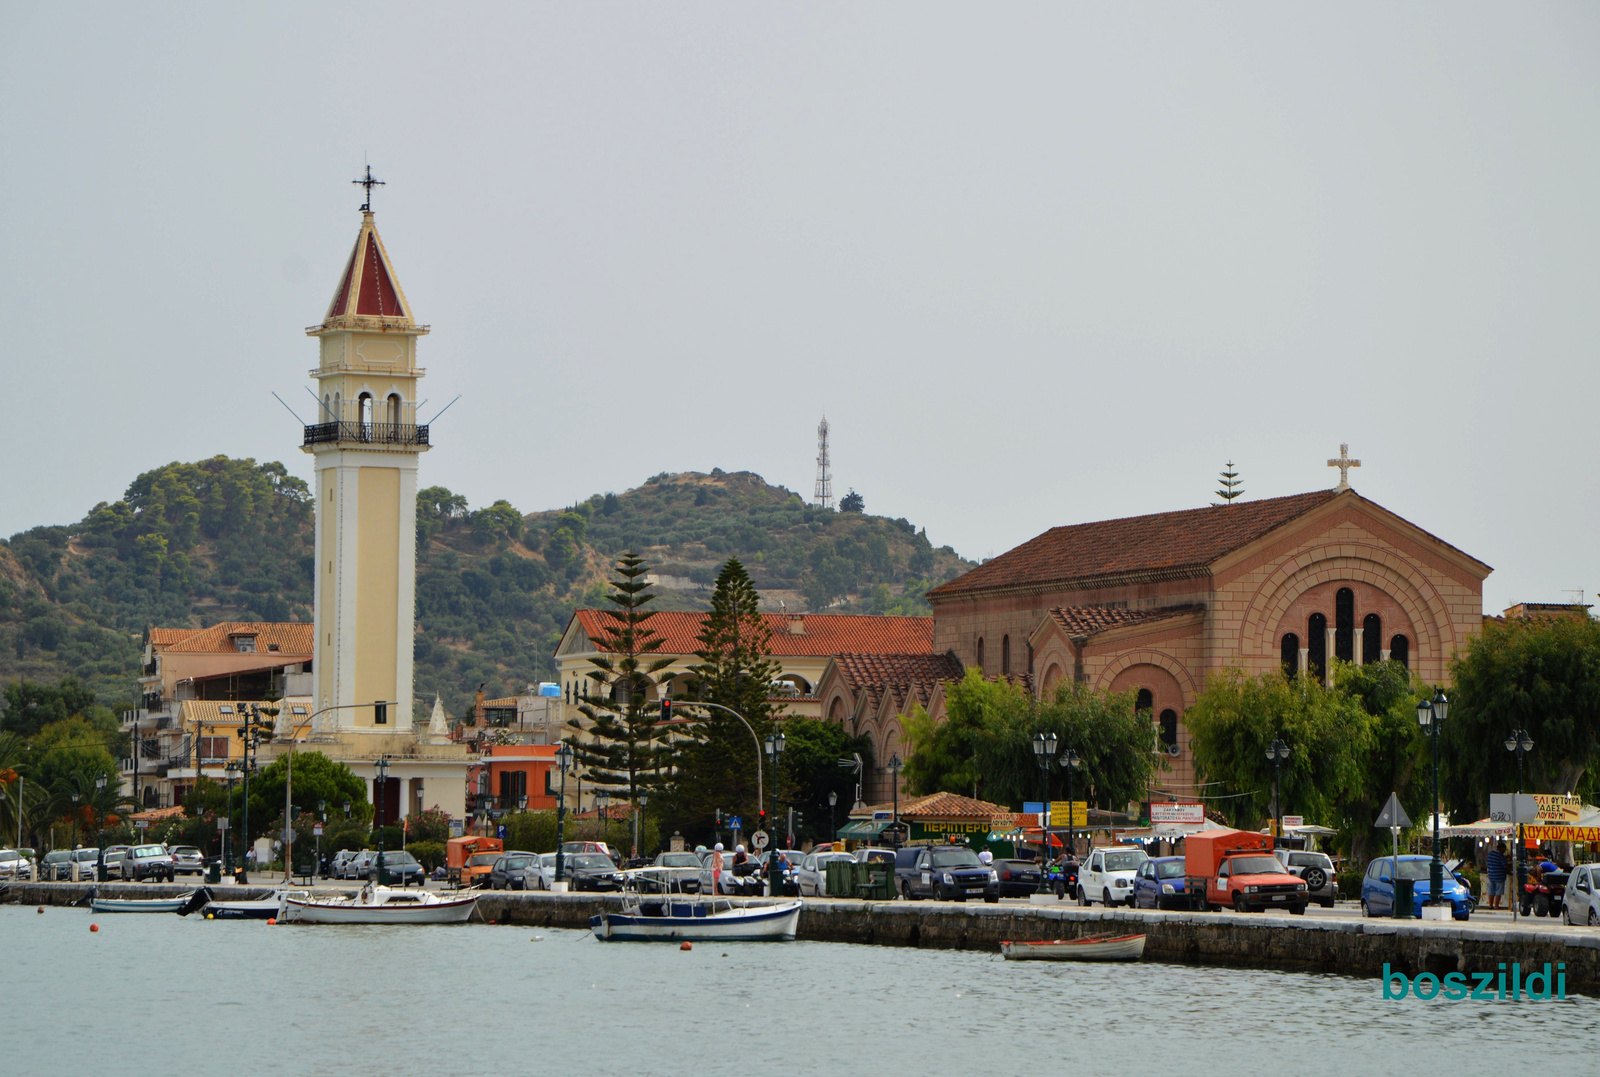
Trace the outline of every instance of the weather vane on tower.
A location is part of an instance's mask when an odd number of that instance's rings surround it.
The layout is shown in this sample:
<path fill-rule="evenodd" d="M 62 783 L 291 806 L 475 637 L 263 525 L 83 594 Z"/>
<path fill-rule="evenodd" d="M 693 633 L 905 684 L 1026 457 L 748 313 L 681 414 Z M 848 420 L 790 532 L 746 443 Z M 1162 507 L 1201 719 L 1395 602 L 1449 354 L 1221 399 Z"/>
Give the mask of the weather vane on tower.
<path fill-rule="evenodd" d="M 354 185 L 359 185 L 365 188 L 366 199 L 360 208 L 363 213 L 371 212 L 370 206 L 371 190 L 374 186 L 385 185 L 385 181 L 375 180 L 372 176 L 370 164 L 365 167 L 365 178 L 351 181 Z"/>

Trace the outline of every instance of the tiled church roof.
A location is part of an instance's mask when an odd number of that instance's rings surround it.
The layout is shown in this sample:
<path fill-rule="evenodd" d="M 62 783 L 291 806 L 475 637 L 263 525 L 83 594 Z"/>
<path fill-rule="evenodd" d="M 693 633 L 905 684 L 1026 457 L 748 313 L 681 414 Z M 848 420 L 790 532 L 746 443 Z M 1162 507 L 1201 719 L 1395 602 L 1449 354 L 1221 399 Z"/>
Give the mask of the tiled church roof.
<path fill-rule="evenodd" d="M 815 614 L 798 615 L 766 614 L 762 616 L 770 635 L 771 654 L 776 657 L 829 656 L 843 653 L 913 655 L 932 657 L 933 618 L 921 617 Z M 698 638 L 708 613 L 685 611 L 663 611 L 654 613 L 642 626 L 662 637 L 663 643 L 657 652 L 663 655 L 693 655 L 701 645 Z M 607 627 L 621 624 L 605 610 L 579 608 L 574 615 L 593 646 L 598 647 Z M 803 627 L 803 632 L 791 631 L 791 621 Z"/>
<path fill-rule="evenodd" d="M 990 590 L 1143 572 L 1201 573 L 1212 562 L 1339 496 L 1336 490 L 1323 491 L 1054 528 L 929 592 L 931 600 Z"/>
<path fill-rule="evenodd" d="M 857 696 L 864 691 L 873 709 L 880 705 L 885 694 L 892 695 L 896 711 L 905 711 L 911 702 L 927 706 L 941 681 L 958 680 L 963 676 L 963 665 L 952 653 L 940 654 L 871 654 L 843 653 L 834 656 L 834 662 L 844 678 L 852 694 Z"/>
<path fill-rule="evenodd" d="M 1110 608 L 1086 606 L 1051 608 L 1050 615 L 1072 638 L 1087 637 L 1121 626 L 1161 620 L 1203 610 L 1204 604 L 1184 604 L 1172 606 L 1143 609 Z"/>

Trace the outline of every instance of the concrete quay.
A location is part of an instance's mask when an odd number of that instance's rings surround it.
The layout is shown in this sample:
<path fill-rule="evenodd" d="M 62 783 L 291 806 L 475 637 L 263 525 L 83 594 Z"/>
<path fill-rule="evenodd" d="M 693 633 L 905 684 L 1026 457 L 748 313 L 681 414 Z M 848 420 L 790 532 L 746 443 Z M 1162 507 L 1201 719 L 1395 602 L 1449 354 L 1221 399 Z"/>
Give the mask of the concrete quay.
<path fill-rule="evenodd" d="M 1478 924 L 1234 913 L 1162 912 L 1053 904 L 872 901 L 807 897 L 799 922 L 799 937 L 808 940 L 972 950 L 996 950 L 1001 940 L 1032 941 L 1071 938 L 1107 932 L 1146 934 L 1145 961 L 1328 973 L 1364 977 L 1380 977 L 1385 964 L 1400 973 L 1496 973 L 1519 962 L 1525 974 L 1549 963 L 1553 970 L 1564 964 L 1567 992 L 1600 995 L 1600 930 L 1541 923 L 1538 929 Z M 621 907 L 618 895 L 490 891 L 482 892 L 477 908 L 484 921 L 551 928 L 586 928 L 592 914 Z M 90 886 L 82 883 L 13 883 L 0 892 L 0 902 L 65 906 L 81 899 Z M 193 889 L 193 884 L 108 884 L 100 888 L 105 896 L 132 897 L 174 896 Z M 219 901 L 266 896 L 272 886 L 213 886 Z M 322 883 L 316 889 L 354 891 L 350 883 Z M 762 904 L 734 898 L 734 904 Z"/>

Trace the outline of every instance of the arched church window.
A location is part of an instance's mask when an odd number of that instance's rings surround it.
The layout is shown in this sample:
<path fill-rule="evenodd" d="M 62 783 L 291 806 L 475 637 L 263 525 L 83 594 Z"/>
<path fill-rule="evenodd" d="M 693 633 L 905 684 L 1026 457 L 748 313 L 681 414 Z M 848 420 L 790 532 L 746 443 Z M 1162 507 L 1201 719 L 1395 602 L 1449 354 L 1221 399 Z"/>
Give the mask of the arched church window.
<path fill-rule="evenodd" d="M 1311 614 L 1308 620 L 1308 671 L 1322 681 L 1326 678 L 1327 660 L 1326 648 L 1327 636 L 1327 617 L 1319 612 Z"/>
<path fill-rule="evenodd" d="M 980 636 L 977 640 L 976 647 L 976 663 L 980 673 L 984 671 L 984 638 Z"/>
<path fill-rule="evenodd" d="M 1397 634 L 1390 640 L 1390 655 L 1391 659 L 1409 668 L 1409 642 L 1408 637 L 1402 634 Z"/>
<path fill-rule="evenodd" d="M 401 399 L 398 393 L 391 393 L 387 399 L 387 413 L 385 421 L 393 425 L 399 425 L 401 421 Z"/>
<path fill-rule="evenodd" d="M 1007 634 L 1002 637 L 1001 671 L 1002 675 L 1010 676 L 1010 650 L 1009 635 Z"/>
<path fill-rule="evenodd" d="M 1148 711 L 1153 709 L 1153 694 L 1148 688 L 1141 688 L 1137 694 L 1135 707 L 1136 711 Z"/>
<path fill-rule="evenodd" d="M 1354 596 L 1351 588 L 1341 588 L 1336 592 L 1335 605 L 1335 655 L 1338 659 L 1348 662 L 1354 662 Z"/>
<path fill-rule="evenodd" d="M 1292 679 L 1299 675 L 1300 643 L 1298 635 L 1294 633 L 1286 633 L 1283 637 L 1281 643 L 1281 662 L 1286 677 Z"/>
<path fill-rule="evenodd" d="M 371 440 L 372 434 L 371 428 L 373 421 L 373 397 L 368 393 L 362 392 L 358 398 L 358 419 L 361 429 L 360 439 L 366 441 Z"/>
<path fill-rule="evenodd" d="M 1160 730 L 1159 734 L 1162 745 L 1169 747 L 1177 744 L 1177 734 L 1178 716 L 1175 710 L 1169 708 L 1162 711 L 1160 715 Z"/>
<path fill-rule="evenodd" d="M 1382 629 L 1381 618 L 1376 614 L 1367 614 L 1363 620 L 1362 664 L 1369 664 L 1379 662 L 1381 657 L 1382 641 L 1381 635 Z"/>

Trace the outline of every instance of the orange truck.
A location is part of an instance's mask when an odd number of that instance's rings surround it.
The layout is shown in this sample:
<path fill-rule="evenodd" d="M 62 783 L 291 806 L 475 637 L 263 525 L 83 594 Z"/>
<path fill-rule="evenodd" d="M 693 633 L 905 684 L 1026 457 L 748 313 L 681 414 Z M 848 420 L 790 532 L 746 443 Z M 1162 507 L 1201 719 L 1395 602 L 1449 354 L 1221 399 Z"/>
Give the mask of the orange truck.
<path fill-rule="evenodd" d="M 458 881 L 459 885 L 465 887 L 477 885 L 489 876 L 495 861 L 503 851 L 503 842 L 499 838 L 478 836 L 467 836 L 447 840 L 446 866 L 450 877 Z"/>
<path fill-rule="evenodd" d="M 1260 911 L 1270 908 L 1286 908 L 1296 916 L 1305 912 L 1309 897 L 1305 882 L 1287 872 L 1272 851 L 1272 837 L 1267 834 L 1226 829 L 1216 829 L 1189 834 L 1185 839 L 1185 861 L 1186 887 L 1192 894 L 1203 889 L 1207 910 L 1230 906 L 1237 912 Z"/>

